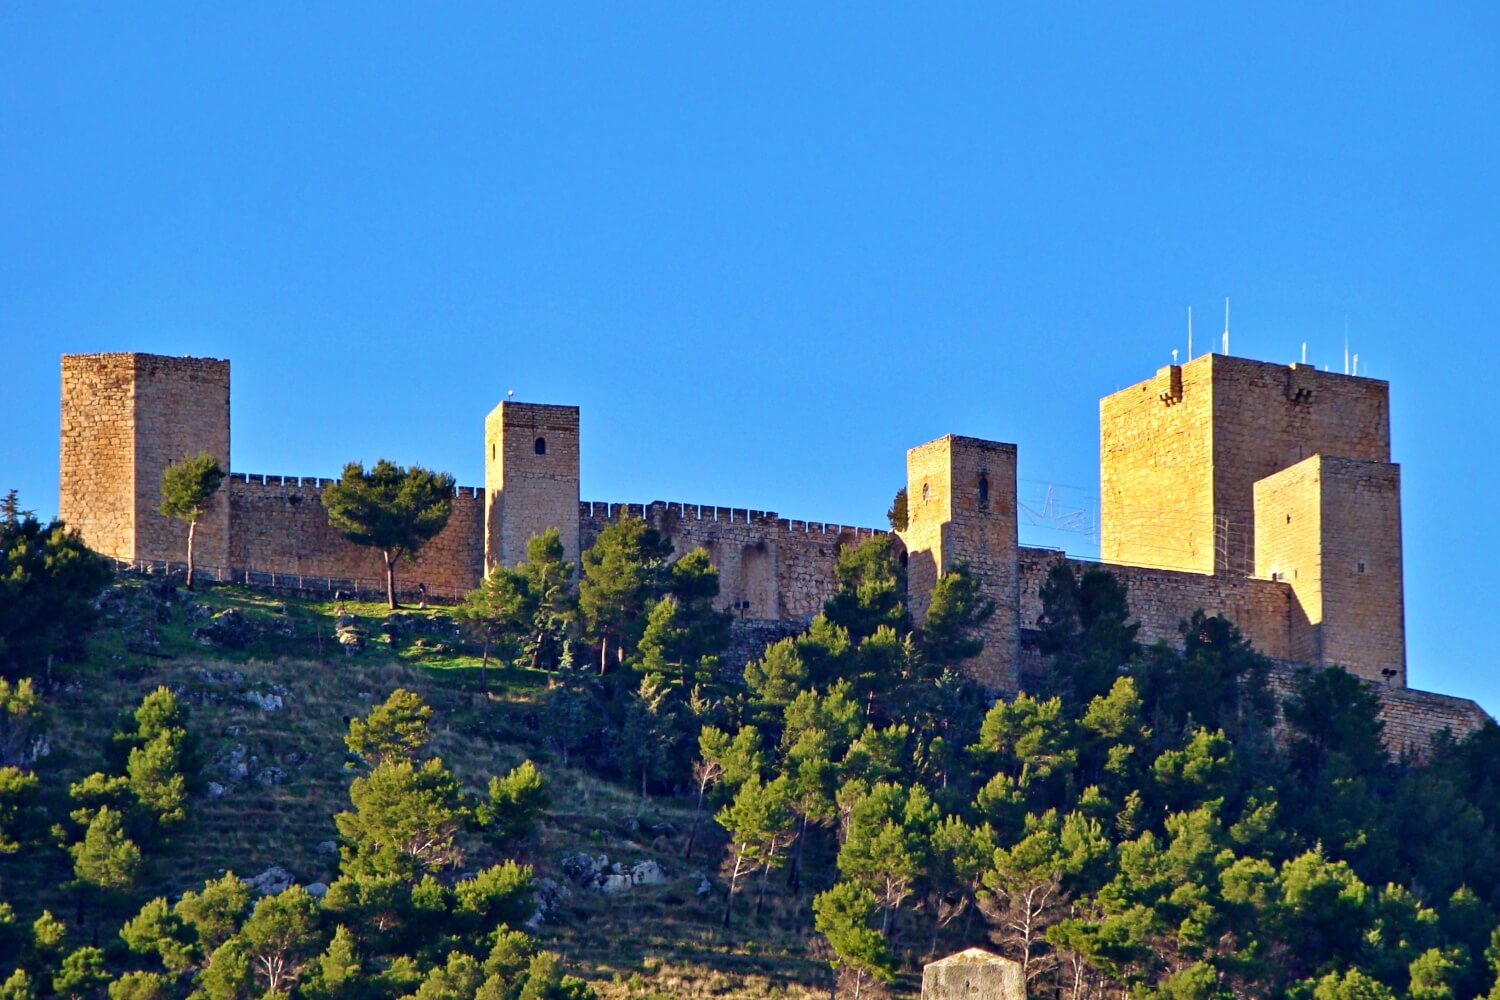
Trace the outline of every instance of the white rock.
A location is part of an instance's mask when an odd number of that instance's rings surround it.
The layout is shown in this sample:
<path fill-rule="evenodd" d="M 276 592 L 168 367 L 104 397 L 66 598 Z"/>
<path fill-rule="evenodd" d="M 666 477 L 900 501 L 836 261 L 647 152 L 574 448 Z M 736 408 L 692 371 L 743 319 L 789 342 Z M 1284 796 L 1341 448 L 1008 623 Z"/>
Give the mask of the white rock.
<path fill-rule="evenodd" d="M 630 870 L 631 880 L 634 885 L 653 885 L 662 884 L 667 881 L 667 876 L 660 864 L 653 860 L 647 860 L 636 863 Z"/>
<path fill-rule="evenodd" d="M 633 884 L 629 875 L 611 873 L 602 877 L 598 884 L 599 890 L 606 894 L 612 895 L 630 890 Z"/>
<path fill-rule="evenodd" d="M 276 895 L 291 887 L 294 883 L 294 877 L 282 867 L 273 865 L 258 875 L 251 878 L 241 880 L 253 891 L 262 895 Z"/>
<path fill-rule="evenodd" d="M 267 712 L 274 712 L 284 707 L 281 695 L 275 693 L 263 694 L 252 690 L 244 693 L 243 697 L 246 702 L 256 706 Z"/>

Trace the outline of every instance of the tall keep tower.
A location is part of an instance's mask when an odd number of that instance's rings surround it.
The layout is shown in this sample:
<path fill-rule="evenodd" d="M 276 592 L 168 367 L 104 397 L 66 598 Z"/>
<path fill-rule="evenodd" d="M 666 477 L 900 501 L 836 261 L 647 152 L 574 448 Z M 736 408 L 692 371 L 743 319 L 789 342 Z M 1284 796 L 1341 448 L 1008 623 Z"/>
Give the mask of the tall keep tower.
<path fill-rule="evenodd" d="M 1305 364 L 1280 365 L 1212 353 L 1159 371 L 1156 376 L 1101 400 L 1101 555 L 1105 562 L 1229 576 L 1254 576 L 1288 583 L 1294 599 L 1286 634 L 1294 657 L 1308 663 L 1343 666 L 1374 681 L 1404 686 L 1406 676 L 1398 466 L 1390 463 L 1388 382 L 1319 371 Z"/>
<path fill-rule="evenodd" d="M 508 400 L 499 404 L 485 419 L 485 569 L 500 565 L 512 566 L 525 560 L 528 539 L 550 527 L 559 529 L 566 559 L 577 562 L 579 555 L 579 408 L 570 406 L 518 403 Z"/>
<path fill-rule="evenodd" d="M 216 359 L 166 357 L 135 352 L 62 356 L 60 517 L 80 531 L 89 547 L 118 559 L 180 562 L 186 559 L 186 532 L 181 524 L 158 513 L 162 472 L 169 463 L 205 451 L 214 456 L 227 473 L 229 466 L 229 361 Z M 195 558 L 201 565 L 229 565 L 229 507 L 227 488 L 216 497 L 195 531 Z"/>
<path fill-rule="evenodd" d="M 1307 365 L 1281 365 L 1210 353 L 1160 370 L 1154 377 L 1101 399 L 1101 558 L 1106 562 L 1219 574 L 1251 575 L 1255 568 L 1254 483 L 1316 454 L 1386 463 L 1390 460 L 1388 382 L 1323 372 Z"/>
<path fill-rule="evenodd" d="M 966 561 L 984 595 L 995 602 L 995 612 L 983 630 L 984 650 L 970 668 L 976 679 L 994 691 L 1014 692 L 1019 689 L 1019 588 L 1016 465 L 1016 445 L 949 435 L 907 451 L 908 527 L 900 534 L 908 552 L 908 605 L 916 622 L 925 619 L 932 589 L 940 574 Z"/>

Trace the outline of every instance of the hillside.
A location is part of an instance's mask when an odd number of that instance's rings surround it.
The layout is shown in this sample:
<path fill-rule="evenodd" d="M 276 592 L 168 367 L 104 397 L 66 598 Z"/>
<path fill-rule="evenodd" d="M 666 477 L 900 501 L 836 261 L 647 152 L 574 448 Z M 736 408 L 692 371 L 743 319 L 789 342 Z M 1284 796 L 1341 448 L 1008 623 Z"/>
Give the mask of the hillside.
<path fill-rule="evenodd" d="M 575 577 L 554 531 L 533 538 L 526 562 L 496 571 L 458 607 L 390 610 L 217 585 L 187 594 L 163 576 L 112 576 L 63 531 L 9 550 L 1 650 L 0 779 L 0 959 L 16 962 L 0 1000 L 252 1000 L 269 992 L 289 1000 L 586 1000 L 590 996 L 913 996 L 924 961 L 965 947 L 988 946 L 1020 964 L 1034 994 L 1094 998 L 1500 998 L 1500 729 L 1488 721 L 1460 738 L 1445 729 L 1393 755 L 1376 687 L 1339 668 L 1286 671 L 1254 649 L 1230 620 L 1197 610 L 1173 640 L 1141 641 L 1127 581 L 1059 560 L 1046 571 L 1036 646 L 1044 662 L 1025 690 L 998 699 L 972 676 L 993 607 L 964 565 L 936 579 L 920 627 L 910 621 L 901 555 L 886 535 L 838 551 L 838 589 L 801 634 L 780 639 L 740 670 L 723 658 L 731 633 L 708 552 L 679 553 L 644 521 L 625 517 L 603 531 Z M 24 520 L 6 525 L 17 538 L 42 538 L 40 526 Z"/>
<path fill-rule="evenodd" d="M 177 895 L 229 870 L 246 878 L 278 865 L 302 883 L 333 882 L 338 870 L 333 813 L 347 807 L 352 765 L 343 741 L 349 719 L 366 713 L 399 686 L 416 692 L 434 708 L 433 748 L 473 792 L 524 759 L 536 760 L 551 782 L 554 802 L 537 832 L 514 854 L 567 893 L 534 929 L 539 942 L 564 954 L 573 971 L 595 983 L 603 996 L 649 995 L 655 989 L 677 996 L 795 996 L 826 992 L 827 964 L 808 957 L 812 929 L 804 906 L 772 904 L 765 919 L 726 932 L 719 925 L 723 897 L 717 885 L 718 838 L 702 837 L 691 861 L 680 857 L 693 803 L 664 796 L 642 797 L 558 762 L 546 746 L 535 702 L 549 681 L 542 671 L 488 668 L 489 694 L 481 693 L 479 660 L 459 647 L 447 609 L 386 611 L 384 605 L 305 600 L 230 586 L 211 586 L 189 595 L 150 577 L 126 576 L 104 596 L 105 623 L 47 708 L 50 751 L 38 764 L 48 787 L 62 788 L 97 768 L 108 733 L 157 685 L 167 685 L 187 706 L 205 767 L 185 824 L 145 880 L 152 894 Z M 657 861 L 667 881 L 615 895 L 581 887 L 561 869 L 560 859 L 579 852 L 628 864 Z M 28 919 L 45 906 L 64 913 L 71 904 L 55 887 L 68 873 L 60 854 L 54 865 L 27 872 L 13 898 L 34 901 Z M 192 632 L 239 617 L 244 623 L 232 645 L 195 639 Z M 360 652 L 347 655 L 334 634 L 339 620 L 373 638 Z M 469 856 L 470 869 L 495 861 L 482 848 Z M 717 887 L 699 897 L 705 874 Z"/>

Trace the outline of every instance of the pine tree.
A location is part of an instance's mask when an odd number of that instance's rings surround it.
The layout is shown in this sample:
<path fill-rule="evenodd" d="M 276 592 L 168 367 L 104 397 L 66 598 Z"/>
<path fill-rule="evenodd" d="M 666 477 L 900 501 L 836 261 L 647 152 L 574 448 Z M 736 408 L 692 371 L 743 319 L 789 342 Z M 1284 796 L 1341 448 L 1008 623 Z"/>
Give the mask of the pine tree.
<path fill-rule="evenodd" d="M 786 781 L 783 777 L 765 784 L 758 775 L 751 775 L 739 788 L 731 802 L 714 817 L 729 835 L 728 891 L 722 921 L 724 927 L 730 926 L 734 898 L 742 879 L 759 870 L 767 871 L 776 864 L 780 848 L 784 846 L 792 828 L 792 817 L 788 806 Z"/>
<path fill-rule="evenodd" d="M 194 583 L 194 542 L 197 523 L 213 504 L 226 473 L 214 457 L 205 451 L 195 456 L 188 456 L 169 464 L 163 471 L 160 487 L 162 499 L 159 509 L 161 514 L 181 520 L 188 525 L 186 552 L 187 558 L 186 587 L 192 590 Z"/>
<path fill-rule="evenodd" d="M 606 526 L 582 557 L 582 575 L 579 585 L 579 606 L 587 637 L 598 646 L 601 675 L 633 654 L 644 627 L 645 612 L 650 601 L 661 592 L 663 571 L 672 552 L 671 541 L 639 518 L 627 516 Z"/>
<path fill-rule="evenodd" d="M 439 759 L 430 759 L 419 767 L 408 760 L 385 761 L 351 783 L 350 794 L 354 809 L 337 814 L 334 820 L 345 843 L 341 850 L 343 872 L 348 875 L 392 876 L 411 883 L 424 874 L 453 867 L 461 862 L 463 854 L 454 837 L 468 816 L 458 782 Z"/>
<path fill-rule="evenodd" d="M 831 963 L 836 970 L 846 970 L 854 981 L 854 996 L 859 999 L 866 984 L 876 979 L 894 981 L 897 964 L 884 935 L 870 926 L 877 907 L 876 897 L 868 887 L 851 881 L 841 881 L 814 899 L 815 929 L 826 938 L 836 957 Z"/>
<path fill-rule="evenodd" d="M 366 717 L 351 719 L 345 742 L 349 749 L 373 767 L 401 760 L 415 760 L 430 740 L 429 726 L 433 710 L 418 694 L 399 687 L 380 705 L 376 706 Z"/>
<path fill-rule="evenodd" d="M 260 898 L 238 936 L 253 973 L 270 994 L 283 992 L 296 982 L 306 964 L 318 953 L 321 943 L 318 931 L 318 902 L 300 886 L 294 886 L 280 893 Z"/>
<path fill-rule="evenodd" d="M 437 473 L 419 466 L 401 467 L 382 458 L 367 472 L 360 462 L 347 463 L 339 480 L 322 489 L 321 499 L 331 525 L 342 532 L 344 538 L 358 545 L 379 549 L 384 560 L 388 606 L 396 610 L 395 568 L 403 557 L 413 556 L 445 527 L 452 510 L 454 479 L 449 473 Z"/>

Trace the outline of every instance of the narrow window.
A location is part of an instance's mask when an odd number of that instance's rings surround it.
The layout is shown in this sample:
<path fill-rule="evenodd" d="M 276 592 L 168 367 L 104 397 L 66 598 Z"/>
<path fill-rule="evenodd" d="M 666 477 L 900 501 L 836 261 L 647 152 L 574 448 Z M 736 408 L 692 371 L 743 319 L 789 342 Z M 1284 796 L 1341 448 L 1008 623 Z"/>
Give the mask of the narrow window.
<path fill-rule="evenodd" d="M 493 461 L 496 457 L 496 445 L 492 443 L 491 454 L 491 458 Z"/>
<path fill-rule="evenodd" d="M 930 491 L 929 488 L 929 484 L 924 483 L 922 489 L 922 498 L 924 502 L 928 500 Z"/>
<path fill-rule="evenodd" d="M 1292 522 L 1292 517 L 1289 513 L 1286 516 L 1286 523 L 1289 524 Z"/>
<path fill-rule="evenodd" d="M 1362 561 L 1357 563 L 1357 572 L 1361 574 L 1366 573 L 1366 564 Z"/>
<path fill-rule="evenodd" d="M 978 500 L 980 508 L 987 508 L 989 499 L 989 484 L 987 475 L 981 474 L 979 478 L 978 487 Z"/>
<path fill-rule="evenodd" d="M 544 437 L 536 437 L 534 444 L 534 451 L 536 455 L 546 455 L 546 443 Z"/>

